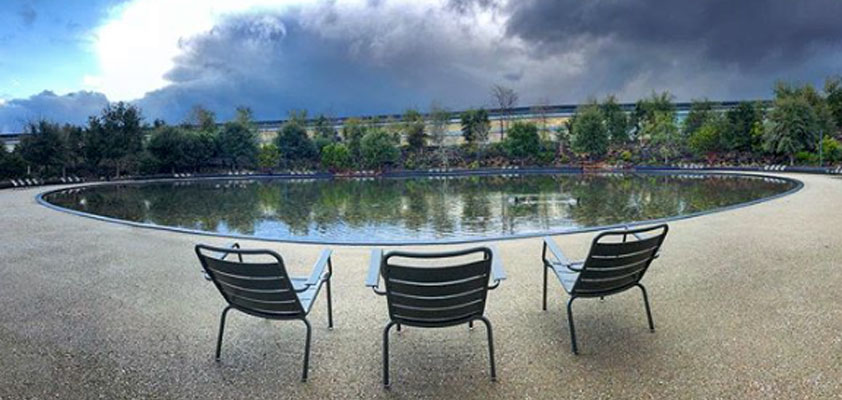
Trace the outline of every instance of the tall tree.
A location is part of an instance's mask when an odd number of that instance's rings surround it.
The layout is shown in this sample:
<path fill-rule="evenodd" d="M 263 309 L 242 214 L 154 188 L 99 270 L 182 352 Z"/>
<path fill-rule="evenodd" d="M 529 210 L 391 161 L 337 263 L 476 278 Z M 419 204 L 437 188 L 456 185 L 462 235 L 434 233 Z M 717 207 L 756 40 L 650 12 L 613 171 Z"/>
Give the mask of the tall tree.
<path fill-rule="evenodd" d="M 207 109 L 201 105 L 194 105 L 187 117 L 188 124 L 194 126 L 201 131 L 206 132 L 213 132 L 217 130 L 215 113 Z"/>
<path fill-rule="evenodd" d="M 649 139 L 649 145 L 657 151 L 663 157 L 665 165 L 669 159 L 679 155 L 683 141 L 679 130 L 675 121 L 675 113 L 666 111 L 655 111 L 652 117 L 646 119 L 642 129 L 642 135 Z"/>
<path fill-rule="evenodd" d="M 714 113 L 713 108 L 713 103 L 707 99 L 703 99 L 701 100 L 693 100 L 688 114 L 684 121 L 682 131 L 684 138 L 689 138 L 704 124 L 713 117 Z"/>
<path fill-rule="evenodd" d="M 407 142 L 410 149 L 414 151 L 419 151 L 423 149 L 426 143 L 425 123 L 422 115 L 416 109 L 409 109 L 403 114 L 402 125 L 402 129 L 405 133 Z"/>
<path fill-rule="evenodd" d="M 752 131 L 757 123 L 762 123 L 763 119 L 763 111 L 753 102 L 744 101 L 739 103 L 738 106 L 726 112 L 728 128 L 722 132 L 722 136 L 723 146 L 727 149 L 741 151 L 749 151 L 759 146 L 758 138 L 752 135 Z"/>
<path fill-rule="evenodd" d="M 615 145 L 621 145 L 627 143 L 629 139 L 628 115 L 622 109 L 614 95 L 609 95 L 603 102 L 600 107 L 604 118 L 604 122 L 608 137 L 611 143 Z"/>
<path fill-rule="evenodd" d="M 172 173 L 177 172 L 177 169 L 183 167 L 187 162 L 187 158 L 189 149 L 187 136 L 182 129 L 172 126 L 165 125 L 158 128 L 154 131 L 147 145 L 147 149 L 158 162 L 160 168 L 168 170 Z"/>
<path fill-rule="evenodd" d="M 293 113 L 288 120 L 283 126 L 275 139 L 275 143 L 283 160 L 294 165 L 316 160 L 318 154 L 315 145 L 308 135 L 304 124 L 306 120 L 302 118 L 302 115 Z"/>
<path fill-rule="evenodd" d="M 120 177 L 121 173 L 134 161 L 142 149 L 143 134 L 141 124 L 142 118 L 139 109 L 129 103 L 119 102 L 113 105 L 109 105 L 104 108 L 99 116 L 94 116 L 89 119 L 89 125 L 86 134 L 86 157 L 90 160 L 95 162 L 94 167 L 104 164 L 113 168 L 115 172 L 115 177 Z"/>
<path fill-rule="evenodd" d="M 632 113 L 630 124 L 633 128 L 633 135 L 635 139 L 641 139 L 646 140 L 644 132 L 644 125 L 648 123 L 652 126 L 657 113 L 667 113 L 674 116 L 675 112 L 675 106 L 673 103 L 674 96 L 667 91 L 659 93 L 653 91 L 649 97 L 641 99 L 636 103 L 634 112 Z"/>
<path fill-rule="evenodd" d="M 519 98 L 518 94 L 513 89 L 499 85 L 493 85 L 491 89 L 491 95 L 501 114 L 499 121 L 500 123 L 500 130 L 501 140 L 503 140 L 508 123 L 512 116 L 513 109 L 517 103 Z"/>
<path fill-rule="evenodd" d="M 430 126 L 431 138 L 436 147 L 441 162 L 443 166 L 447 167 L 448 164 L 446 148 L 446 140 L 452 112 L 436 103 L 431 106 L 430 113 Z"/>
<path fill-rule="evenodd" d="M 461 120 L 462 134 L 466 142 L 475 145 L 484 146 L 488 139 L 490 128 L 490 124 L 488 112 L 484 109 L 470 109 L 462 113 Z"/>
<path fill-rule="evenodd" d="M 253 165 L 256 159 L 258 151 L 257 135 L 254 129 L 250 127 L 234 121 L 225 124 L 217 136 L 217 146 L 220 157 L 225 165 L 236 169 Z"/>
<path fill-rule="evenodd" d="M 575 152 L 587 154 L 588 158 L 597 158 L 602 156 L 607 152 L 609 140 L 608 131 L 604 122 L 604 114 L 600 107 L 595 101 L 591 101 L 586 105 L 577 109 L 576 114 L 572 117 L 571 124 L 573 140 L 572 145 Z"/>
<path fill-rule="evenodd" d="M 364 137 L 368 129 L 367 125 L 357 118 L 347 118 L 342 125 L 342 134 L 343 138 L 346 143 L 352 159 L 357 164 L 361 163 L 362 158 L 361 147 L 362 138 Z"/>
<path fill-rule="evenodd" d="M 842 133 L 842 106 L 842 76 L 837 75 L 829 78 L 826 80 L 824 88 L 825 98 L 837 132 Z"/>
<path fill-rule="evenodd" d="M 67 148 L 62 135 L 61 129 L 58 124 L 51 123 L 45 120 L 41 120 L 35 123 L 31 123 L 27 125 L 26 130 L 27 134 L 22 137 L 19 147 L 19 151 L 24 160 L 38 171 L 39 175 L 44 176 L 51 174 L 64 169 L 67 158 Z"/>
<path fill-rule="evenodd" d="M 800 151 L 813 149 L 818 137 L 818 119 L 814 110 L 805 97 L 788 94 L 776 98 L 774 107 L 770 113 L 769 126 L 764 137 L 764 147 L 768 152 L 788 157 L 790 165 L 794 164 L 795 154 Z"/>

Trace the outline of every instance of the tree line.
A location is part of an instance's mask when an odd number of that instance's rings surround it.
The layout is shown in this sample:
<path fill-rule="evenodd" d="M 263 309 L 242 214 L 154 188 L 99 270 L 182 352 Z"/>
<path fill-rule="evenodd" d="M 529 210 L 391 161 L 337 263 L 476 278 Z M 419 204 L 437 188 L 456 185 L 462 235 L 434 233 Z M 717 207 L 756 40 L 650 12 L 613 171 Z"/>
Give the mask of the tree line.
<path fill-rule="evenodd" d="M 771 106 L 758 102 L 742 102 L 727 111 L 716 110 L 713 103 L 705 99 L 693 101 L 689 112 L 683 120 L 678 120 L 673 96 L 669 92 L 655 93 L 638 101 L 631 113 L 623 110 L 614 95 L 601 101 L 589 100 L 559 127 L 549 128 L 545 108 L 537 105 L 533 121 L 516 120 L 510 113 L 519 98 L 513 90 L 495 85 L 491 93 L 503 112 L 499 121 L 501 140 L 492 143 L 489 137 L 492 127 L 487 109 L 469 109 L 457 114 L 434 103 L 426 115 L 412 108 L 395 120 L 348 118 L 338 130 L 331 118 L 321 115 L 309 121 L 306 111 L 292 111 L 271 142 L 261 145 L 250 108 L 238 107 L 235 119 L 218 125 L 213 112 L 196 105 L 184 123 L 172 126 L 158 119 L 146 125 L 140 110 L 133 105 L 121 102 L 106 106 L 99 114 L 90 117 L 86 126 L 60 125 L 44 120 L 29 123 L 19 145 L 10 153 L 0 145 L 0 178 L 64 176 L 68 174 L 99 177 L 185 172 L 213 172 L 248 169 L 272 170 L 319 169 L 341 172 L 354 170 L 411 169 L 449 167 L 472 168 L 511 165 L 557 165 L 581 162 L 601 162 L 626 165 L 642 164 L 661 165 L 686 161 L 729 164 L 788 162 L 813 165 L 842 161 L 842 147 L 838 140 L 842 126 L 842 77 L 828 78 L 821 92 L 811 85 L 776 84 Z M 462 144 L 447 144 L 448 129 L 453 119 L 460 121 Z"/>

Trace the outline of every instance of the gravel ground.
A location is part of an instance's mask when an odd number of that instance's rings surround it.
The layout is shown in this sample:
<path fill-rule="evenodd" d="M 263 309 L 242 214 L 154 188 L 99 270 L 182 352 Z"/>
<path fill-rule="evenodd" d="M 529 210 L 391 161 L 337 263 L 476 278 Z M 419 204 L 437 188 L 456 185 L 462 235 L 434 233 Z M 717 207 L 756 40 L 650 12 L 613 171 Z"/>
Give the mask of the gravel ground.
<path fill-rule="evenodd" d="M 644 279 L 649 291 L 657 332 L 649 333 L 639 292 L 631 291 L 602 300 L 580 300 L 574 307 L 581 355 L 570 353 L 562 288 L 552 280 L 549 311 L 540 310 L 541 273 L 540 238 L 498 242 L 509 279 L 489 297 L 487 314 L 494 325 L 499 382 L 489 382 L 485 331 L 458 327 L 434 330 L 410 329 L 392 336 L 392 390 L 381 388 L 381 331 L 386 321 L 386 302 L 363 286 L 369 247 L 335 247 L 333 288 L 336 329 L 328 331 L 324 295 L 317 301 L 310 318 L 314 326 L 310 381 L 299 383 L 305 329 L 300 322 L 270 322 L 231 312 L 221 362 L 214 362 L 213 353 L 219 313 L 225 304 L 212 285 L 202 279 L 193 249 L 195 243 L 225 244 L 229 240 L 123 226 L 52 211 L 34 202 L 38 189 L 0 191 L 0 302 L 0 398 L 408 398 L 842 398 L 842 179 L 824 176 L 797 175 L 806 186 L 795 194 L 749 207 L 673 222 L 661 255 Z M 308 271 L 322 247 L 313 245 L 272 244 L 301 275 Z M 593 234 L 576 234 L 555 238 L 571 257 L 584 257 Z M 242 242 L 246 247 L 267 246 L 266 242 Z"/>

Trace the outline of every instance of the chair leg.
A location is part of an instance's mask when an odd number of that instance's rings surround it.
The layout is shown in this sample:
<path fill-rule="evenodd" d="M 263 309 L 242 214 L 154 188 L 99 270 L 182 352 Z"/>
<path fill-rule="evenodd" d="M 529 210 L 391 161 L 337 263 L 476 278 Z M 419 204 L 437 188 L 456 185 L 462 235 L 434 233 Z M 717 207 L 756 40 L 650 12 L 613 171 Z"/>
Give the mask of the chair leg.
<path fill-rule="evenodd" d="M 223 311 L 221 315 L 218 337 L 215 355 L 215 360 L 218 361 L 220 360 L 221 347 L 223 339 L 224 328 L 227 314 L 232 307 L 229 304 Z"/>
<path fill-rule="evenodd" d="M 401 324 L 398 323 L 396 324 L 397 328 L 396 328 L 399 333 L 402 331 L 402 327 Z"/>
<path fill-rule="evenodd" d="M 647 316 L 650 331 L 653 332 L 655 330 L 648 299 L 647 293 L 645 287 L 641 284 L 637 282 L 637 286 L 641 289 L 644 301 L 645 308 Z"/>
<path fill-rule="evenodd" d="M 470 322 L 469 320 L 468 326 L 470 330 L 473 330 L 474 326 L 473 321 L 472 319 Z"/>
<path fill-rule="evenodd" d="M 388 336 L 390 329 L 397 323 L 390 321 L 385 327 L 383 333 L 383 381 L 384 387 L 388 388 L 390 386 L 389 371 L 389 340 Z"/>
<path fill-rule="evenodd" d="M 569 299 L 567 303 L 567 316 L 568 320 L 571 339 L 571 346 L 573 354 L 578 354 L 577 342 L 576 341 L 575 330 L 572 311 L 572 307 L 573 301 L 577 298 L 574 296 Z"/>
<path fill-rule="evenodd" d="M 545 311 L 547 310 L 547 286 L 548 272 L 548 268 L 545 264 L 544 266 L 543 277 L 543 297 L 542 310 Z"/>
<path fill-rule="evenodd" d="M 485 316 L 478 318 L 486 325 L 488 338 L 489 355 L 491 376 L 491 381 L 496 381 L 496 370 L 495 366 L 494 345 L 493 339 L 492 326 L 490 322 Z"/>
<path fill-rule="evenodd" d="M 302 378 L 302 382 L 306 382 L 308 377 L 309 361 L 310 350 L 311 342 L 311 326 L 309 322 L 306 318 L 301 319 L 305 324 L 307 330 L 306 333 L 306 338 L 304 354 L 304 362 Z"/>
<path fill-rule="evenodd" d="M 331 285 L 330 278 L 329 276 L 326 282 L 327 288 L 326 294 L 327 296 L 327 303 L 328 323 L 328 327 L 331 331 L 333 328 L 333 321 L 332 308 Z"/>

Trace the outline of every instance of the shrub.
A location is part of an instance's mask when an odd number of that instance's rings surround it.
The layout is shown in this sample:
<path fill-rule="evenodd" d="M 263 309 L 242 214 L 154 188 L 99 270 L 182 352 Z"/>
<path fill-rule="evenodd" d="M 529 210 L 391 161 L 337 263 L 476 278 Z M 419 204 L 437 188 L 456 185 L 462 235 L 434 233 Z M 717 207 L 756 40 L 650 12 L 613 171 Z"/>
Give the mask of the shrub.
<path fill-rule="evenodd" d="M 837 162 L 842 161 L 842 145 L 835 139 L 831 137 L 825 137 L 823 140 L 822 147 L 824 160 L 831 162 Z"/>
<path fill-rule="evenodd" d="M 266 144 L 261 147 L 258 154 L 258 166 L 263 169 L 270 169 L 277 166 L 280 161 L 280 152 L 277 146 L 270 143 L 271 144 Z"/>
<path fill-rule="evenodd" d="M 394 142 L 392 137 L 386 132 L 380 129 L 374 129 L 366 133 L 362 139 L 361 146 L 361 151 L 364 165 L 369 168 L 373 168 L 380 169 L 388 165 L 394 164 L 400 156 L 400 153 Z"/>
<path fill-rule="evenodd" d="M 722 140 L 722 131 L 719 124 L 711 120 L 707 120 L 697 129 L 691 133 L 688 142 L 691 151 L 698 155 L 703 155 L 720 150 L 720 144 Z"/>
<path fill-rule="evenodd" d="M 518 158 L 525 158 L 531 156 L 537 156 L 541 148 L 537 127 L 532 123 L 515 122 L 508 130 L 506 138 L 503 143 L 503 147 L 508 155 Z"/>
<path fill-rule="evenodd" d="M 572 121 L 573 146 L 574 152 L 587 154 L 590 157 L 601 157 L 606 154 L 608 147 L 608 132 L 603 121 L 603 113 L 597 105 L 592 103 L 578 110 Z"/>
<path fill-rule="evenodd" d="M 347 146 L 341 143 L 328 144 L 322 149 L 321 160 L 322 167 L 332 171 L 341 171 L 350 169 L 352 165 L 350 152 Z"/>

